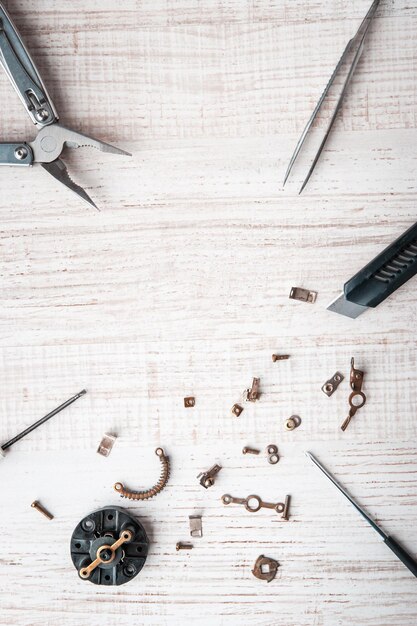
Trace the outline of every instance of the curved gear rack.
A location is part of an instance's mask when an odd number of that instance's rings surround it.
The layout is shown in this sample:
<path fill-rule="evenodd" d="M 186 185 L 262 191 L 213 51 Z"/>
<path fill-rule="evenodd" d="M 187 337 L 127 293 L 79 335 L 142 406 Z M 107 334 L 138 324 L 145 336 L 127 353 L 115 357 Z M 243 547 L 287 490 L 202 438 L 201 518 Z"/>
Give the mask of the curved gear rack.
<path fill-rule="evenodd" d="M 156 448 L 155 453 L 160 459 L 162 465 L 161 476 L 158 482 L 150 489 L 142 491 L 133 491 L 129 490 L 120 482 L 115 483 L 114 488 L 122 498 L 126 498 L 132 500 L 146 500 L 152 498 L 162 491 L 166 485 L 168 481 L 170 473 L 170 468 L 169 459 L 165 454 L 163 448 Z"/>

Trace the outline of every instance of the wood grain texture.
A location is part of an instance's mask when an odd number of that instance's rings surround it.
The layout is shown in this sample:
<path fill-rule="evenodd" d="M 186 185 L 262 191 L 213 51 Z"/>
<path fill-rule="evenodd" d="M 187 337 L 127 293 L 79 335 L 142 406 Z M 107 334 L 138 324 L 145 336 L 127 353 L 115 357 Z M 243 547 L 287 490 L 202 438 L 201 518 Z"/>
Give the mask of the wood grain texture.
<path fill-rule="evenodd" d="M 73 0 L 9 0 L 8 6 L 51 92 L 63 122 L 133 152 L 131 160 L 84 149 L 64 155 L 74 179 L 87 189 L 102 211 L 89 211 L 39 168 L 0 171 L 0 270 L 3 303 L 0 309 L 1 441 L 6 439 L 85 386 L 90 394 L 14 448 L 2 465 L 2 497 L 0 575 L 0 624 L 23 626 L 108 626 L 199 624 L 210 626 L 415 626 L 417 607 L 414 579 L 304 456 L 305 449 L 315 451 L 384 527 L 417 555 L 417 453 L 416 291 L 414 279 L 377 309 L 353 322 L 325 311 L 346 280 L 416 220 L 417 127 L 417 2 L 383 0 L 334 132 L 306 192 L 299 198 L 298 188 L 332 108 L 327 105 L 285 191 L 281 184 L 294 145 L 346 44 L 369 7 L 369 1 L 237 0 Z M 117 479 L 141 489 L 154 483 L 160 469 L 152 450 L 162 444 L 172 459 L 172 477 L 166 490 L 152 501 L 126 507 L 143 521 L 151 540 L 150 558 L 137 580 L 118 589 L 96 588 L 79 580 L 69 558 L 69 538 L 79 519 L 97 507 L 122 503 L 111 487 Z M 348 381 L 329 400 L 319 388 L 338 369 L 348 377 L 351 355 L 365 372 L 367 403 L 344 435 L 339 428 L 347 412 Z M 0 76 L 1 140 L 30 140 L 34 132 L 5 76 Z M 267 510 L 254 515 L 220 502 L 222 493 L 281 501 L 287 492 L 293 496 L 291 520 L 286 524 Z M 261 378 L 262 398 L 235 420 L 229 411 L 255 375 Z M 204 537 L 189 554 L 175 552 L 175 542 L 188 539 L 188 514 L 203 513 Z M 281 563 L 277 579 L 268 585 L 256 580 L 249 571 L 262 552 Z M 277 442 L 282 460 L 273 468 L 261 457 L 241 456 L 243 445 L 265 446 Z M 216 461 L 224 465 L 214 488 L 204 491 L 195 476 Z M 290 286 L 303 286 L 320 292 L 315 306 L 289 301 Z M 110 457 L 104 460 L 94 452 L 105 430 L 120 434 Z M 57 517 L 49 523 L 29 507 L 36 497 Z M 302 417 L 302 426 L 291 434 L 284 430 L 284 420 L 294 412 Z M 272 352 L 291 353 L 290 361 L 272 364 Z M 196 395 L 196 409 L 183 409 L 185 395 Z"/>

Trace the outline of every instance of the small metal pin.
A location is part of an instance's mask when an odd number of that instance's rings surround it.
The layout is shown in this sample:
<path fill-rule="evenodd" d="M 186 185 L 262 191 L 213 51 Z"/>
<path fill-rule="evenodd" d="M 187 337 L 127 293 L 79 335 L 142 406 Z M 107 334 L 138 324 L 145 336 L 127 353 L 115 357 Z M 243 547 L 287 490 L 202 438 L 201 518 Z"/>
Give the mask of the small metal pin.
<path fill-rule="evenodd" d="M 259 455 L 260 454 L 260 450 L 255 449 L 245 446 L 242 450 L 242 454 L 246 455 L 247 454 Z"/>
<path fill-rule="evenodd" d="M 284 508 L 282 516 L 282 520 L 283 519 L 288 521 L 289 517 L 289 511 L 291 499 L 291 497 L 290 495 L 286 495 L 285 499 Z"/>
<path fill-rule="evenodd" d="M 54 518 L 54 516 L 45 509 L 38 501 L 34 501 L 31 505 L 31 507 L 37 510 L 49 520 L 53 520 Z"/>
<path fill-rule="evenodd" d="M 290 357 L 290 355 L 283 355 L 273 354 L 272 357 L 272 361 L 275 362 L 284 360 L 288 360 Z"/>
<path fill-rule="evenodd" d="M 179 542 L 178 541 L 176 545 L 176 549 L 177 551 L 184 550 L 188 550 L 193 549 L 193 545 L 188 543 Z"/>

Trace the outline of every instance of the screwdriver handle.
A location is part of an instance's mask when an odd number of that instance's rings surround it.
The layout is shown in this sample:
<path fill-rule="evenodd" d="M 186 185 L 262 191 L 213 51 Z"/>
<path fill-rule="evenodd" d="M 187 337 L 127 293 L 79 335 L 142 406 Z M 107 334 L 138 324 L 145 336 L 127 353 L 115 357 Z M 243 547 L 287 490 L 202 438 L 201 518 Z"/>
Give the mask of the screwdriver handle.
<path fill-rule="evenodd" d="M 402 562 L 413 574 L 417 578 L 417 562 L 398 542 L 388 535 L 384 540 L 384 542 L 391 550 Z"/>

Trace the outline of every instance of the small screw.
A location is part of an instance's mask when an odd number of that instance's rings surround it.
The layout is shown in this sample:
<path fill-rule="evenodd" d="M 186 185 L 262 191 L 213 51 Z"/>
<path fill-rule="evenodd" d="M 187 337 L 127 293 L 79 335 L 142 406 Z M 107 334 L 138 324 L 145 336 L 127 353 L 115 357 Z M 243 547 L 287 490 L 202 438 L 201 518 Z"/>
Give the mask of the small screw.
<path fill-rule="evenodd" d="M 26 147 L 22 146 L 21 146 L 14 151 L 14 155 L 16 159 L 21 161 L 25 159 L 28 155 L 28 150 Z"/>
<path fill-rule="evenodd" d="M 186 543 L 178 542 L 176 545 L 176 549 L 177 551 L 184 550 L 188 550 L 193 549 L 193 545 L 188 543 Z"/>
<path fill-rule="evenodd" d="M 289 519 L 289 510 L 290 506 L 291 496 L 287 495 L 285 499 L 284 510 L 283 509 L 282 519 L 287 520 Z"/>
<path fill-rule="evenodd" d="M 54 516 L 47 511 L 38 501 L 34 501 L 31 505 L 31 507 L 36 509 L 37 510 L 42 514 L 49 520 L 53 520 L 54 518 Z"/>
<path fill-rule="evenodd" d="M 290 355 L 283 355 L 273 354 L 272 357 L 272 361 L 275 362 L 283 360 L 288 360 L 290 357 Z"/>
<path fill-rule="evenodd" d="M 259 455 L 260 453 L 260 451 L 259 450 L 248 447 L 244 447 L 242 450 L 242 452 L 244 455 L 248 454 Z"/>
<path fill-rule="evenodd" d="M 48 119 L 49 115 L 48 111 L 42 108 L 38 110 L 35 115 L 36 120 L 40 122 L 46 121 Z"/>

